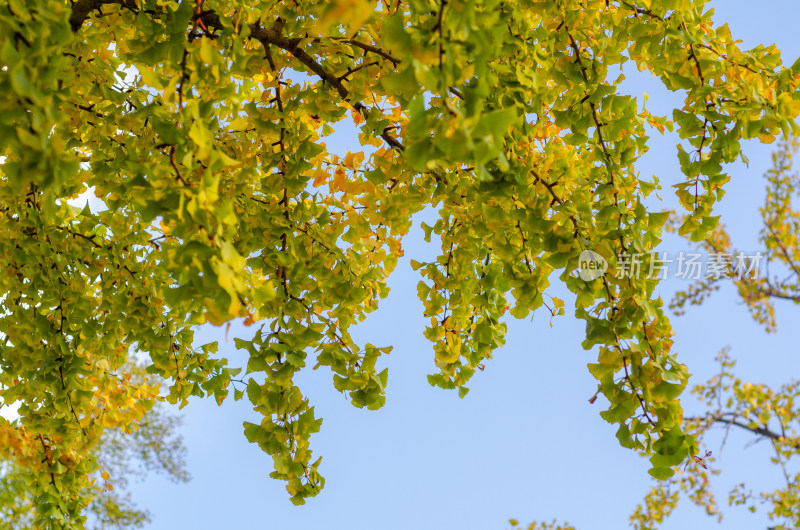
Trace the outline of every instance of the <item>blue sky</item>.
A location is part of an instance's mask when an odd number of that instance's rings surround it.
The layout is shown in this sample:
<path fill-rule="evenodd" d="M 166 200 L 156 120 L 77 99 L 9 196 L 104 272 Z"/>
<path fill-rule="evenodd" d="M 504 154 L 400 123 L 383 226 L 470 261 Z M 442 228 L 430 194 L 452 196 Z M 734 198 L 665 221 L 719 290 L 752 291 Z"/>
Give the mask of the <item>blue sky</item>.
<path fill-rule="evenodd" d="M 585 367 L 595 356 L 581 348 L 585 325 L 570 315 L 571 294 L 556 284 L 550 294 L 566 299 L 567 315 L 550 321 L 547 311 L 538 311 L 532 320 L 509 321 L 508 342 L 474 379 L 464 400 L 455 393 L 429 387 L 425 376 L 435 370 L 431 345 L 422 335 L 425 323 L 415 289 L 420 276 L 410 268 L 408 259 L 431 255 L 437 249 L 423 242 L 418 222 L 404 243 L 405 255 L 390 281 L 391 295 L 354 333 L 357 340 L 395 347 L 382 361 L 390 373 L 386 406 L 375 412 L 355 409 L 333 388 L 330 372 L 306 370 L 297 380 L 324 420 L 321 432 L 311 438 L 315 454 L 323 456 L 321 470 L 327 481 L 324 491 L 304 506 L 292 506 L 281 482 L 269 478 L 273 460 L 243 437 L 242 421 L 260 421 L 245 400 L 216 406 L 209 400 L 194 400 L 181 413 L 192 482 L 175 485 L 157 476 L 132 485 L 133 498 L 154 515 L 150 529 L 285 529 L 504 529 L 510 517 L 523 521 L 560 519 L 583 529 L 625 529 L 628 515 L 650 485 L 647 461 L 617 444 L 614 427 L 598 417 L 603 405 L 588 403 L 597 386 Z M 779 333 L 767 336 L 751 319 L 730 288 L 724 288 L 701 308 L 671 319 L 677 334 L 674 349 L 693 374 L 691 384 L 702 382 L 715 372 L 714 356 L 724 345 L 731 345 L 740 376 L 750 381 L 779 384 L 798 371 L 797 330 L 790 324 L 799 314 L 790 304 L 777 304 Z M 800 15 L 800 2 L 784 0 L 714 1 L 717 23 L 727 22 L 744 47 L 777 42 L 785 63 L 791 64 L 800 54 L 796 25 Z M 727 168 L 733 177 L 719 211 L 727 219 L 737 247 L 747 250 L 758 250 L 759 209 L 765 196 L 762 175 L 770 163 L 770 146 L 747 143 L 750 168 L 740 163 Z M 753 486 L 779 487 L 781 476 L 767 465 L 768 445 L 760 444 L 744 449 L 751 437 L 733 431 L 715 465 L 722 470 L 717 489 L 721 502 L 727 498 L 727 486 L 746 480 Z M 663 184 L 663 208 L 675 207 L 669 186 L 680 180 L 674 137 L 653 138 L 651 150 L 639 166 L 644 179 L 656 173 Z M 681 100 L 630 68 L 625 89 L 632 94 L 650 93 L 649 110 L 669 109 Z M 233 328 L 226 343 L 223 329 L 208 327 L 198 333 L 198 343 L 219 340 L 221 353 L 237 366 L 247 361 L 233 346 L 234 331 L 247 338 L 253 331 Z M 708 527 L 714 522 L 686 503 L 663 528 Z M 721 528 L 767 528 L 766 517 L 732 509 Z M 684 279 L 662 283 L 662 298 L 689 285 Z M 692 250 L 686 243 L 667 238 L 663 250 Z M 697 410 L 689 397 L 683 402 L 688 411 Z"/>

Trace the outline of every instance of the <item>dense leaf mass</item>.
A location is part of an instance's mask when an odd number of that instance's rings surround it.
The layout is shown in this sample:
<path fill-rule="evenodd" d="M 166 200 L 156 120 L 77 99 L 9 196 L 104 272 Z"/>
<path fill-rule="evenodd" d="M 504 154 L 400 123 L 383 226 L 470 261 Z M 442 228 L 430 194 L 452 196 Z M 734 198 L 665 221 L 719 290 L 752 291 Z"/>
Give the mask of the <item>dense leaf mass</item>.
<path fill-rule="evenodd" d="M 684 179 L 674 188 L 685 210 L 679 231 L 697 242 L 706 238 L 717 222 L 710 214 L 728 179 L 722 168 L 739 157 L 741 140 L 793 132 L 800 105 L 797 87 L 800 65 L 784 68 L 775 47 L 740 51 L 726 26 L 714 27 L 704 0 L 401 0 L 397 1 L 149 0 L 9 0 L 0 5 L 0 131 L 4 161 L 0 167 L 0 332 L 0 399 L 21 405 L 19 422 L 0 421 L 0 455 L 22 470 L 35 500 L 35 524 L 80 529 L 97 487 L 108 474 L 94 454 L 105 430 L 134 431 L 156 400 L 184 405 L 191 394 L 223 401 L 231 387 L 264 416 L 260 424 L 245 424 L 244 435 L 274 457 L 274 477 L 284 480 L 294 503 L 317 494 L 324 482 L 308 441 L 322 423 L 292 377 L 309 362 L 332 371 L 334 385 L 358 407 L 380 408 L 388 376 L 375 363 L 390 348 L 355 344 L 348 330 L 383 299 L 413 214 L 431 206 L 440 218 L 425 233 L 442 245 L 434 262 L 412 262 L 424 278 L 419 285 L 438 371 L 430 383 L 465 393 L 468 380 L 504 341 L 503 315 L 523 317 L 542 306 L 557 315 L 564 303 L 545 294 L 551 280 L 558 277 L 577 297 L 575 314 L 586 321 L 585 347 L 597 353 L 589 367 L 609 405 L 601 416 L 617 425 L 620 444 L 650 454 L 652 476 L 664 479 L 697 450 L 694 436 L 684 433 L 679 395 L 689 376 L 671 349 L 672 330 L 654 290 L 658 279 L 614 274 L 618 254 L 650 252 L 659 242 L 666 214 L 646 209 L 644 200 L 658 185 L 640 178 L 634 164 L 647 149 L 648 134 L 674 128 L 683 140 L 678 152 Z M 684 95 L 684 104 L 670 116 L 655 116 L 619 91 L 618 65 L 628 62 Z M 216 343 L 195 347 L 192 327 L 207 322 L 221 326 L 241 317 L 254 333 L 235 342 L 249 357 L 245 378 L 216 354 Z M 586 282 L 575 273 L 582 250 L 592 250 L 610 262 L 609 272 Z M 339 157 L 325 147 L 333 128 L 356 124 L 359 143 Z M 67 202 L 89 189 L 101 206 L 80 208 Z M 131 358 L 145 359 L 146 376 L 130 377 Z"/>

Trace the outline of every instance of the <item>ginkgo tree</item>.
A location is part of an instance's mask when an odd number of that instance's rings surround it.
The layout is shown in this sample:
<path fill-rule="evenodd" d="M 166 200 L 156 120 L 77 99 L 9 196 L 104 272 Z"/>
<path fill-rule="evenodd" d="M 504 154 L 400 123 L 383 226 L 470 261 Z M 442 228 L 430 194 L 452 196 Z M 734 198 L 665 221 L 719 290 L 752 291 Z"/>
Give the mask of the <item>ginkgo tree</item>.
<path fill-rule="evenodd" d="M 635 162 L 648 149 L 648 135 L 673 127 L 683 140 L 678 152 L 684 179 L 675 187 L 684 210 L 679 231 L 698 242 L 716 227 L 711 212 L 728 179 L 722 167 L 740 156 L 740 141 L 796 132 L 800 63 L 785 68 L 775 47 L 740 50 L 726 26 L 715 27 L 703 0 L 344 1 L 142 0 L 9 0 L 0 5 L 0 135 L 5 162 L 0 166 L 0 290 L 4 307 L 0 320 L 0 395 L 4 403 L 20 405 L 18 422 L 0 421 L 0 456 L 23 471 L 35 509 L 35 525 L 80 529 L 98 485 L 110 474 L 96 455 L 105 431 L 134 432 L 157 400 L 182 405 L 192 396 L 247 398 L 264 420 L 244 425 L 244 435 L 274 457 L 273 477 L 284 480 L 294 503 L 319 493 L 324 481 L 309 442 L 322 423 L 293 378 L 306 365 L 331 370 L 334 385 L 358 407 L 380 408 L 389 374 L 375 363 L 390 347 L 354 343 L 349 330 L 383 299 L 414 213 L 432 206 L 440 218 L 424 231 L 441 244 L 441 256 L 430 262 L 415 262 L 437 372 L 429 382 L 464 393 L 473 374 L 504 341 L 506 313 L 518 318 L 542 307 L 558 314 L 564 305 L 546 294 L 555 278 L 576 294 L 575 314 L 586 321 L 585 349 L 593 351 L 589 367 L 607 404 L 601 416 L 617 426 L 620 444 L 649 455 L 654 478 L 666 479 L 699 449 L 685 428 L 679 398 L 689 374 L 671 349 L 672 329 L 654 290 L 659 280 L 614 274 L 618 255 L 650 252 L 659 242 L 667 214 L 646 208 L 645 199 L 659 184 L 639 176 Z M 629 62 L 685 96 L 672 116 L 655 116 L 620 91 L 616 66 Z M 235 343 L 250 356 L 246 367 L 229 367 L 214 343 L 197 346 L 192 338 L 198 324 L 224 325 L 240 318 L 253 332 Z M 343 157 L 329 152 L 325 142 L 337 123 L 356 123 L 359 143 Z M 580 253 L 589 249 L 609 262 L 608 272 L 587 282 L 576 274 Z M 67 200 L 91 190 L 104 208 L 74 208 Z M 134 355 L 145 360 L 147 377 L 132 377 L 126 369 Z"/>

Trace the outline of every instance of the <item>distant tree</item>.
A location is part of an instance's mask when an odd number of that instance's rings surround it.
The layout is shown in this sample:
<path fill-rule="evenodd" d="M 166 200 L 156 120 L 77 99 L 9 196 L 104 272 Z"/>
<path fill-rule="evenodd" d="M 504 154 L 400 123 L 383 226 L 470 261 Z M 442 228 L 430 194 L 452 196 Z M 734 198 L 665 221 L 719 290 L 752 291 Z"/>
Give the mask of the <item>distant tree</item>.
<path fill-rule="evenodd" d="M 727 505 L 744 506 L 754 512 L 766 505 L 768 518 L 776 523 L 775 528 L 796 528 L 800 522 L 800 471 L 797 467 L 797 457 L 800 453 L 800 383 L 795 377 L 778 387 L 744 381 L 734 373 L 735 363 L 727 347 L 716 356 L 721 370 L 707 382 L 693 386 L 691 393 L 698 397 L 706 410 L 705 414 L 685 419 L 685 430 L 700 443 L 702 454 L 667 481 L 653 487 L 631 517 L 632 526 L 641 529 L 654 528 L 672 513 L 683 494 L 709 514 L 721 519 L 723 514 L 714 494 L 713 477 L 720 470 L 713 468 L 710 447 L 704 448 L 703 439 L 712 427 L 725 429 L 723 444 L 731 430 L 745 431 L 753 435 L 753 441 L 765 441 L 773 447 L 774 456 L 763 465 L 775 465 L 786 481 L 773 491 L 754 492 L 744 481 L 727 493 Z M 734 283 L 742 300 L 756 321 L 764 325 L 766 332 L 776 332 L 776 322 L 773 300 L 778 299 L 800 303 L 800 213 L 797 208 L 797 200 L 800 195 L 800 178 L 792 162 L 799 146 L 797 140 L 792 138 L 781 143 L 773 155 L 773 167 L 766 173 L 767 189 L 765 204 L 760 211 L 763 224 L 759 240 L 766 250 L 767 274 L 741 276 L 734 273 L 732 260 L 725 275 L 714 278 L 706 278 L 677 294 L 671 306 L 681 313 L 690 305 L 699 305 L 725 283 Z M 711 254 L 733 257 L 741 253 L 733 244 L 725 226 L 720 223 L 701 244 L 702 249 Z M 725 459 L 720 455 L 720 464 L 725 465 Z"/>
<path fill-rule="evenodd" d="M 99 442 L 86 457 L 96 461 L 99 468 L 89 476 L 88 494 L 91 500 L 85 510 L 88 517 L 86 527 L 95 530 L 101 530 L 139 528 L 151 520 L 148 511 L 137 507 L 126 490 L 131 479 L 141 480 L 151 473 L 164 474 L 172 481 L 185 482 L 190 478 L 185 468 L 185 449 L 177 430 L 181 424 L 181 418 L 170 413 L 163 403 L 154 407 L 137 423 L 127 430 L 117 429 L 105 429 Z M 23 469 L 13 460 L 0 461 L 0 528 L 32 528 L 36 526 L 37 512 L 37 500 L 31 488 L 30 470 Z M 125 367 L 125 374 L 141 379 L 144 371 L 141 366 L 131 365 Z M 69 464 L 68 457 L 64 456 L 62 463 Z"/>
<path fill-rule="evenodd" d="M 620 256 L 649 253 L 658 243 L 668 213 L 648 210 L 644 200 L 659 184 L 641 178 L 635 166 L 652 132 L 674 127 L 683 140 L 678 153 L 684 177 L 675 187 L 684 211 L 679 232 L 702 242 L 716 226 L 711 212 L 728 179 L 721 168 L 740 156 L 740 140 L 795 132 L 800 103 L 797 88 L 800 65 L 784 68 L 775 47 L 741 51 L 725 26 L 715 28 L 703 0 L 389 1 L 155 0 L 8 0 L 0 5 L 0 136 L 4 161 L 0 168 L 0 332 L 0 398 L 20 405 L 18 422 L 0 421 L 0 456 L 24 482 L 34 510 L 31 525 L 81 529 L 97 496 L 96 473 L 104 474 L 102 442 L 143 423 L 156 400 L 184 406 L 190 396 L 247 397 L 264 420 L 244 425 L 244 434 L 275 458 L 272 476 L 283 480 L 296 503 L 318 493 L 324 482 L 308 441 L 322 423 L 292 378 L 308 363 L 333 371 L 333 384 L 358 407 L 379 408 L 388 376 L 375 363 L 390 348 L 355 344 L 348 330 L 388 294 L 387 284 L 414 213 L 431 206 L 441 218 L 424 231 L 441 242 L 442 255 L 430 262 L 411 261 L 424 277 L 419 286 L 438 371 L 429 382 L 465 394 L 467 381 L 505 340 L 504 314 L 520 318 L 541 307 L 561 315 L 564 303 L 546 293 L 554 272 L 576 296 L 576 315 L 586 321 L 585 348 L 599 347 L 597 362 L 589 365 L 621 445 L 649 454 L 654 478 L 669 479 L 677 466 L 698 453 L 695 437 L 684 429 L 679 397 L 689 376 L 672 351 L 672 329 L 654 292 L 658 279 L 624 273 Z M 618 90 L 622 77 L 608 74 L 627 61 L 686 96 L 672 117 L 655 116 Z M 193 325 L 225 325 L 238 318 L 255 329 L 252 338 L 236 338 L 236 346 L 249 354 L 244 379 L 218 355 L 216 343 L 195 347 Z M 324 140 L 338 124 L 356 124 L 359 132 L 345 157 L 329 153 Z M 587 280 L 575 274 L 582 252 L 609 266 Z M 128 377 L 133 351 L 145 358 L 150 379 Z M 103 206 L 78 209 L 66 201 L 90 190 Z"/>

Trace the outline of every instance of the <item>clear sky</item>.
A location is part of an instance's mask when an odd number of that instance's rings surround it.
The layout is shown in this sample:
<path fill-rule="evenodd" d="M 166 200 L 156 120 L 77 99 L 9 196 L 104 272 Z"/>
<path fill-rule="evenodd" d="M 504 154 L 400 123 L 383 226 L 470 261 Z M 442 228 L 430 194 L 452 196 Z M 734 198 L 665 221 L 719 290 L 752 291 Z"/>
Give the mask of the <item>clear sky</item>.
<path fill-rule="evenodd" d="M 174 485 L 157 476 L 132 485 L 133 498 L 154 515 L 150 529 L 451 529 L 505 529 L 510 517 L 525 522 L 558 519 L 585 530 L 625 529 L 629 514 L 650 485 L 647 461 L 617 444 L 614 427 L 598 417 L 603 404 L 588 404 L 597 386 L 585 367 L 596 355 L 581 348 L 585 325 L 570 312 L 571 295 L 556 285 L 550 294 L 566 299 L 567 315 L 550 321 L 545 309 L 522 321 L 509 320 L 508 342 L 473 380 L 465 400 L 453 392 L 429 387 L 425 376 L 435 370 L 431 345 L 421 334 L 426 323 L 415 291 L 419 276 L 409 268 L 409 259 L 432 255 L 437 249 L 423 242 L 418 222 L 404 243 L 405 255 L 390 281 L 391 295 L 353 334 L 361 342 L 395 346 L 393 352 L 381 361 L 390 371 L 386 405 L 377 412 L 355 409 L 333 387 L 329 371 L 305 371 L 297 380 L 324 420 L 321 432 L 311 438 L 315 454 L 324 456 L 320 470 L 328 481 L 322 493 L 298 508 L 290 504 L 283 483 L 269 478 L 273 459 L 243 437 L 242 421 L 261 421 L 245 400 L 217 407 L 209 400 L 195 400 L 181 412 L 192 482 Z M 797 329 L 790 324 L 800 313 L 788 304 L 777 304 L 779 333 L 768 336 L 756 325 L 728 286 L 701 307 L 671 319 L 677 334 L 674 349 L 693 374 L 690 385 L 704 381 L 715 371 L 714 355 L 725 345 L 731 345 L 740 376 L 750 381 L 780 384 L 798 372 Z M 800 54 L 797 26 L 800 4 L 796 0 L 714 0 L 717 24 L 727 22 L 744 47 L 776 42 L 789 66 Z M 758 251 L 759 208 L 765 195 L 761 176 L 770 165 L 770 146 L 746 145 L 750 168 L 738 163 L 728 168 L 733 178 L 719 212 L 728 219 L 736 247 Z M 778 471 L 767 466 L 768 445 L 744 446 L 753 438 L 733 431 L 721 456 L 712 442 L 721 474 L 717 491 L 722 503 L 727 499 L 727 486 L 746 480 L 753 486 L 780 486 Z M 665 209 L 676 205 L 669 186 L 680 180 L 674 137 L 653 138 L 652 149 L 640 163 L 641 177 L 660 176 Z M 625 69 L 629 94 L 649 93 L 648 109 L 668 113 L 681 100 L 629 68 Z M 708 528 L 714 522 L 686 503 L 663 528 Z M 219 340 L 221 353 L 235 366 L 247 361 L 224 336 L 224 330 L 208 327 L 198 333 L 198 343 Z M 731 509 L 722 529 L 767 528 L 766 517 Z M 662 297 L 688 286 L 686 279 L 662 283 Z M 663 250 L 692 250 L 683 240 L 667 239 Z M 254 330 L 232 327 L 231 334 L 249 338 Z M 683 402 L 689 413 L 699 410 L 688 396 Z"/>

